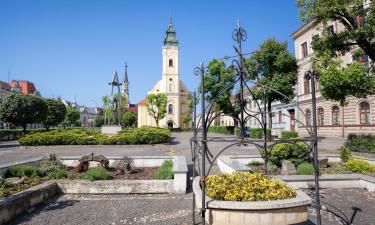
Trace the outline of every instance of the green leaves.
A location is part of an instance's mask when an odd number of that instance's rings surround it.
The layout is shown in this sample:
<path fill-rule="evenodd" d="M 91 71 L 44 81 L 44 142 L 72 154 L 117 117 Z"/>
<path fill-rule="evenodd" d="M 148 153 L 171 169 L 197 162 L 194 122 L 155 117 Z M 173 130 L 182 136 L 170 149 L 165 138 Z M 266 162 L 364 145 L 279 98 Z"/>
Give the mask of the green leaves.
<path fill-rule="evenodd" d="M 58 100 L 50 99 L 46 99 L 44 100 L 46 104 L 48 109 L 47 111 L 47 115 L 46 119 L 41 123 L 46 127 L 53 126 L 57 125 L 63 121 L 65 117 L 66 112 L 66 108 L 64 104 Z"/>
<path fill-rule="evenodd" d="M 3 102 L 0 106 L 0 119 L 5 122 L 11 123 L 17 126 L 23 126 L 26 130 L 26 125 L 34 123 L 40 123 L 46 119 L 47 115 L 47 106 L 43 99 L 35 96 L 15 93 L 4 98 Z"/>
<path fill-rule="evenodd" d="M 165 116 L 167 111 L 166 106 L 167 108 L 167 97 L 165 94 L 159 93 L 157 94 L 151 94 L 147 95 L 147 104 L 146 106 L 149 114 L 154 118 L 157 125 L 158 127 L 159 125 L 159 120 L 163 119 Z"/>

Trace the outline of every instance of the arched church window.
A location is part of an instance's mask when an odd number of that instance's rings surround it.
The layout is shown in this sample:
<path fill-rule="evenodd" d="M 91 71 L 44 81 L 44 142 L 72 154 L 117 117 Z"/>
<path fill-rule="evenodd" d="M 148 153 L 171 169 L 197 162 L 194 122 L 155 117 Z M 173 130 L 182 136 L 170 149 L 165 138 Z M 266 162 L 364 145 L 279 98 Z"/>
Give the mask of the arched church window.
<path fill-rule="evenodd" d="M 333 106 L 332 109 L 332 125 L 339 125 L 340 123 L 340 111 L 338 106 Z"/>
<path fill-rule="evenodd" d="M 173 67 L 173 60 L 171 59 L 169 59 L 169 67 Z"/>
<path fill-rule="evenodd" d="M 170 104 L 168 106 L 168 114 L 173 114 L 173 106 L 174 105 Z"/>

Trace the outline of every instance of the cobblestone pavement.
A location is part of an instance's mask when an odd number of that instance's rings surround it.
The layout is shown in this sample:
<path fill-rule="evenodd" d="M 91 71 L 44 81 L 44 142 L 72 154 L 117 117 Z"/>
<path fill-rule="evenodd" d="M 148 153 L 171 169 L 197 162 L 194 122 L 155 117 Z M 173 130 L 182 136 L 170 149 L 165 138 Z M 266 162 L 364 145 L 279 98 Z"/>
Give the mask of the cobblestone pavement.
<path fill-rule="evenodd" d="M 145 155 L 151 155 L 155 156 L 160 155 L 185 155 L 189 163 L 191 163 L 190 144 L 191 132 L 183 132 L 179 133 L 172 133 L 172 140 L 170 144 L 144 145 L 103 146 L 99 145 L 90 146 L 88 145 L 80 146 L 50 146 L 28 147 L 19 146 L 17 141 L 7 142 L 0 142 L 0 165 L 6 163 L 21 161 L 36 157 L 44 156 L 47 153 L 53 153 L 62 156 L 80 156 L 91 153 L 101 154 L 106 156 Z M 331 138 L 329 139 L 323 139 L 319 144 L 320 153 L 336 153 L 339 146 L 343 143 L 343 139 Z M 227 151 L 224 154 L 258 154 L 258 150 L 253 146 L 234 146 Z M 231 139 L 226 136 L 214 135 L 220 137 L 225 137 L 224 142 L 217 142 L 209 143 L 208 146 L 213 153 L 218 153 L 225 145 L 233 142 L 233 139 Z"/>
<path fill-rule="evenodd" d="M 192 193 L 182 195 L 77 195 L 68 195 L 58 196 L 39 206 L 31 212 L 23 214 L 10 223 L 12 225 L 20 224 L 25 225 L 70 225 L 76 224 L 85 225 L 118 225 L 123 224 L 180 225 L 191 224 L 191 215 Z M 322 201 L 328 202 L 344 211 L 350 218 L 351 212 L 351 208 L 355 206 L 361 208 L 363 211 L 358 213 L 354 221 L 355 225 L 375 225 L 375 193 L 372 194 L 362 189 L 324 189 L 322 192 Z M 322 212 L 322 224 L 327 225 L 336 225 L 341 224 L 339 220 L 327 212 Z M 310 221 L 298 225 L 313 225 L 316 217 L 315 210 L 309 207 Z"/>

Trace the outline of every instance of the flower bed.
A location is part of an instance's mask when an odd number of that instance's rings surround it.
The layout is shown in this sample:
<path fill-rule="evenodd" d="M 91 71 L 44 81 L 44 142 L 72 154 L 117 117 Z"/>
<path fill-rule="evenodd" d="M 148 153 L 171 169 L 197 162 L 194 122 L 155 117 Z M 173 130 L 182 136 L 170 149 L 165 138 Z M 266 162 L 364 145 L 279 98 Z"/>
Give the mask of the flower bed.
<path fill-rule="evenodd" d="M 142 127 L 133 129 L 125 130 L 116 135 L 111 137 L 101 134 L 98 130 L 92 129 L 59 129 L 47 132 L 43 132 L 27 135 L 19 139 L 19 144 L 26 146 L 53 145 L 96 145 L 100 144 L 105 145 L 115 145 L 138 144 L 150 144 L 165 143 L 169 141 L 171 133 L 168 129 L 157 128 L 151 127 Z"/>
<path fill-rule="evenodd" d="M 233 224 L 256 225 L 265 224 L 291 224 L 305 222 L 308 217 L 307 208 L 311 203 L 311 199 L 306 194 L 301 191 L 296 191 L 291 189 L 284 184 L 277 183 L 281 181 L 265 181 L 263 176 L 257 175 L 259 179 L 260 183 L 254 184 L 250 184 L 248 186 L 255 185 L 259 188 L 254 190 L 266 191 L 263 194 L 258 192 L 258 196 L 263 196 L 257 201 L 225 201 L 212 199 L 207 195 L 206 200 L 207 209 L 206 218 L 207 223 L 211 225 L 226 224 L 230 225 Z M 264 183 L 272 183 L 274 182 L 281 187 L 276 189 L 281 193 L 282 199 L 280 200 L 264 200 L 267 199 L 277 199 L 276 191 L 268 196 L 266 190 L 262 188 Z M 199 177 L 196 177 L 193 182 L 193 189 L 197 206 L 199 208 L 201 207 L 202 199 L 202 193 L 199 181 Z M 207 186 L 207 194 L 209 193 L 210 187 L 208 181 Z M 235 189 L 240 187 L 239 185 L 235 185 L 230 189 Z M 230 186 L 222 185 L 224 187 L 228 187 Z"/>

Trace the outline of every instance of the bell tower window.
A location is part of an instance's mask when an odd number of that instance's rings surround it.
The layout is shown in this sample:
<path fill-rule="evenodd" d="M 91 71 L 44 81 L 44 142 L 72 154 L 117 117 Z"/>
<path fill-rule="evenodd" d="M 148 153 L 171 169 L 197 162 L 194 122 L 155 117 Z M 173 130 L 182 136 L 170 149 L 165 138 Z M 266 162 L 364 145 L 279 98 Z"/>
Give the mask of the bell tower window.
<path fill-rule="evenodd" d="M 169 59 L 169 67 L 173 67 L 173 60 L 171 59 Z"/>

